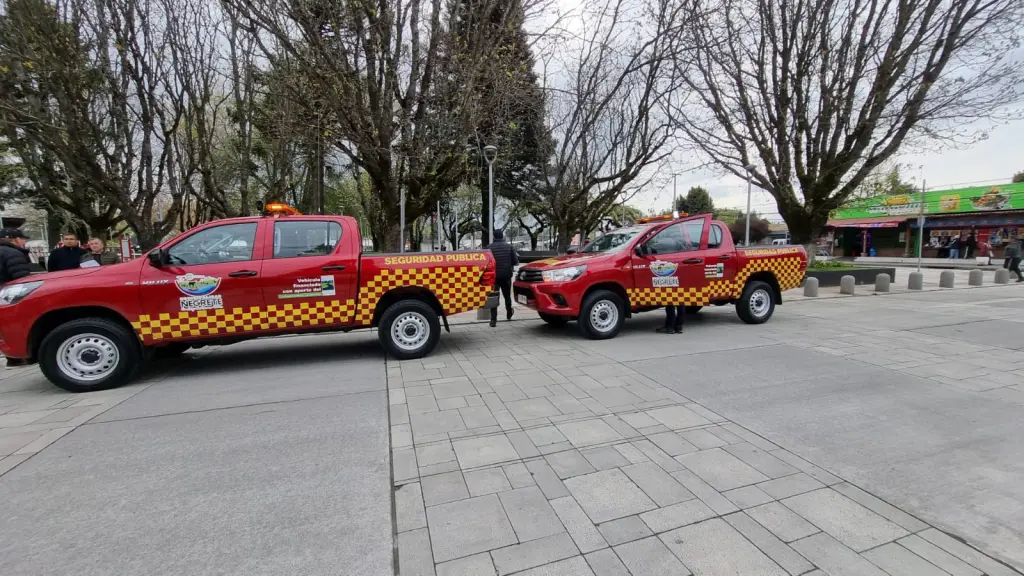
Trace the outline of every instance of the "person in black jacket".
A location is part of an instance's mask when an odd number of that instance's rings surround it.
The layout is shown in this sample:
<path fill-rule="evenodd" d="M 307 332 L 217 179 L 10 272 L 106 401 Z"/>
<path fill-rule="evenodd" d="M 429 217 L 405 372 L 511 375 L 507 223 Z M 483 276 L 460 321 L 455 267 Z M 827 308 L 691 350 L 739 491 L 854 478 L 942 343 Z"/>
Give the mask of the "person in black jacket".
<path fill-rule="evenodd" d="M 519 264 L 518 256 L 513 246 L 504 240 L 502 229 L 496 229 L 494 233 L 494 237 L 489 247 L 495 259 L 496 265 L 496 282 L 505 301 L 507 319 L 511 320 L 513 313 L 511 297 L 511 286 L 515 267 Z M 497 320 L 497 308 L 493 308 L 491 312 L 490 326 L 496 326 Z"/>
<path fill-rule="evenodd" d="M 4 284 L 27 276 L 31 273 L 29 253 L 25 246 L 27 236 L 20 230 L 16 228 L 2 228 L 0 232 L 0 284 Z"/>
<path fill-rule="evenodd" d="M 80 268 L 82 256 L 88 252 L 82 248 L 76 235 L 72 233 L 66 233 L 63 237 L 63 245 L 53 250 L 50 255 L 47 261 L 48 267 L 48 271 L 52 272 Z"/>

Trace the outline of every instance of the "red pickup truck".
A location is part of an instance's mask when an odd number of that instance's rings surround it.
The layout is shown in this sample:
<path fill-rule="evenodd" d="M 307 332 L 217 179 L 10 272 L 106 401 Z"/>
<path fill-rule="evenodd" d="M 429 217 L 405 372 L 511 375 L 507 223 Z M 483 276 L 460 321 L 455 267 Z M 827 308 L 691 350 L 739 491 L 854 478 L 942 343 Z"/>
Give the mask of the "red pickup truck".
<path fill-rule="evenodd" d="M 799 246 L 735 248 L 726 224 L 711 219 L 710 214 L 677 219 L 663 218 L 645 219 L 635 226 L 619 229 L 600 236 L 576 254 L 534 262 L 519 268 L 513 288 L 516 301 L 536 310 L 544 321 L 557 326 L 576 319 L 583 334 L 592 339 L 610 339 L 620 331 L 628 315 L 672 305 L 685 305 L 690 314 L 709 304 L 721 305 L 734 303 L 740 318 L 748 324 L 763 323 L 770 318 L 776 305 L 782 303 L 782 292 L 801 285 L 808 262 L 805 250 Z"/>
<path fill-rule="evenodd" d="M 380 341 L 389 353 L 401 359 L 422 358 L 435 347 L 448 315 L 498 305 L 493 293 L 495 265 L 490 251 L 363 255 L 357 220 L 343 216 L 306 216 L 290 211 L 267 216 L 226 219 L 203 224 L 166 242 L 139 259 L 120 264 L 30 276 L 0 288 L 0 351 L 5 357 L 38 362 L 47 379 L 72 393 L 113 388 L 130 380 L 143 361 L 153 356 L 174 356 L 192 347 L 230 343 L 261 336 L 377 327 Z"/>

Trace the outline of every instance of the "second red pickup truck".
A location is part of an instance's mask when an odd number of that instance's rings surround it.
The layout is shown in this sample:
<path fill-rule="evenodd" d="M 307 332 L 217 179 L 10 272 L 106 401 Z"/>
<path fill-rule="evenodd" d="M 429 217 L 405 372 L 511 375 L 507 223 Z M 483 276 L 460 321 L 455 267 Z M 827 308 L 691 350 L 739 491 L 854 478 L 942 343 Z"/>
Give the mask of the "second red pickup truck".
<path fill-rule="evenodd" d="M 629 315 L 670 305 L 684 305 L 690 313 L 708 305 L 735 304 L 739 317 L 748 324 L 761 324 L 771 318 L 775 306 L 782 303 L 782 292 L 802 285 L 808 262 L 806 251 L 798 246 L 735 248 L 727 225 L 711 219 L 710 214 L 676 219 L 646 219 L 637 225 L 612 231 L 596 239 L 579 253 L 530 263 L 518 271 L 513 289 L 516 301 L 536 310 L 545 322 L 558 325 L 577 319 L 583 335 L 593 339 L 607 339 L 617 335 Z"/>
<path fill-rule="evenodd" d="M 490 251 L 364 255 L 357 220 L 344 216 L 304 216 L 287 207 L 270 205 L 267 216 L 226 219 L 203 224 L 163 243 L 140 259 L 110 266 L 85 268 L 32 276 L 4 285 L 0 294 L 0 350 L 6 357 L 40 363 L 43 374 L 56 385 L 73 392 L 100 390 L 127 383 L 147 357 L 178 355 L 189 348 L 282 334 L 377 328 L 380 341 L 389 353 L 400 359 L 420 358 L 434 349 L 449 315 L 496 305 L 494 260 Z"/>

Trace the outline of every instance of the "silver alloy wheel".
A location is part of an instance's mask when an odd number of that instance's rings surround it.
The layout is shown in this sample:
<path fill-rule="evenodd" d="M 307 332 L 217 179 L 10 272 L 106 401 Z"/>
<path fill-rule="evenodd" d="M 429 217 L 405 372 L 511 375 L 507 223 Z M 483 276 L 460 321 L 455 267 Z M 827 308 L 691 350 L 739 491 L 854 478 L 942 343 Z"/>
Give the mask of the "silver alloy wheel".
<path fill-rule="evenodd" d="M 118 349 L 114 342 L 106 336 L 93 333 L 86 333 L 73 336 L 65 340 L 57 350 L 57 364 L 62 373 L 69 378 L 81 382 L 91 382 L 106 378 L 118 367 L 120 358 Z"/>
<path fill-rule="evenodd" d="M 618 307 L 612 302 L 607 300 L 602 300 L 593 305 L 590 315 L 590 321 L 591 325 L 597 332 L 606 333 L 612 330 L 617 325 L 619 313 Z"/>
<path fill-rule="evenodd" d="M 768 312 L 771 305 L 771 296 L 766 289 L 756 289 L 751 295 L 749 303 L 750 310 L 753 316 L 757 318 L 763 318 Z"/>
<path fill-rule="evenodd" d="M 420 348 L 430 338 L 430 327 L 426 318 L 421 314 L 417 312 L 408 312 L 401 315 L 393 322 L 391 330 L 393 340 L 396 346 L 401 349 L 407 351 L 414 351 Z"/>

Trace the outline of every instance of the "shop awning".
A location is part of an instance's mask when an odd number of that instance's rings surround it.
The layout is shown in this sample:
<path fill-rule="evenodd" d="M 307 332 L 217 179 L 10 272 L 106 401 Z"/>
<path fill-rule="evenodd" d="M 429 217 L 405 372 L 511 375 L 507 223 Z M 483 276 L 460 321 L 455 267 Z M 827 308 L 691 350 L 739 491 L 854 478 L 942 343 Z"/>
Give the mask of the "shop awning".
<path fill-rule="evenodd" d="M 908 219 L 907 215 L 895 217 L 887 216 L 881 217 L 858 218 L 842 219 L 832 219 L 828 221 L 825 226 L 841 228 L 885 228 L 896 227 Z"/>

